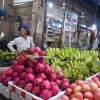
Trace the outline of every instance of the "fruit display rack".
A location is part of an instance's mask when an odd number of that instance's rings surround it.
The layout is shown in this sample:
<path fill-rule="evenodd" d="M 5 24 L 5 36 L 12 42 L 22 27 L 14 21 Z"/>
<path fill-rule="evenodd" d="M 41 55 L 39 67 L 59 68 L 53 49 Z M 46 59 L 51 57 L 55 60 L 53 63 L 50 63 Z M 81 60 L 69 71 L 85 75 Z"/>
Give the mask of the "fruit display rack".
<path fill-rule="evenodd" d="M 53 46 L 56 47 L 60 47 L 60 45 L 59 45 L 61 41 L 62 33 L 61 35 L 62 31 L 62 21 L 60 21 L 60 20 L 49 17 L 47 19 L 47 26 L 46 30 L 45 39 L 44 38 L 45 43 L 49 41 L 53 42 Z"/>

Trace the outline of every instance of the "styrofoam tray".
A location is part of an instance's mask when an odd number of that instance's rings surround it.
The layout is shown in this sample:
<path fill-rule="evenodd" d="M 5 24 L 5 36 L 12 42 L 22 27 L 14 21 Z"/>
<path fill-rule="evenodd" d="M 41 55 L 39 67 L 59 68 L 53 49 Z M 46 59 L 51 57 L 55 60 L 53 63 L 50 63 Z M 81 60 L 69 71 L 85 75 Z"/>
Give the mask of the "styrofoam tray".
<path fill-rule="evenodd" d="M 8 99 L 12 98 L 11 97 L 11 90 L 6 86 L 2 85 L 2 95 L 6 97 Z"/>
<path fill-rule="evenodd" d="M 100 72 L 98 73 L 97 73 L 87 78 L 85 81 L 88 81 L 92 79 L 92 77 L 96 76 L 100 74 Z"/>
<path fill-rule="evenodd" d="M 0 94 L 2 94 L 2 89 L 3 85 L 4 84 L 0 83 Z"/>
<path fill-rule="evenodd" d="M 11 92 L 11 99 L 14 100 L 21 100 L 19 96 L 19 95 L 14 92 Z"/>
<path fill-rule="evenodd" d="M 12 91 L 16 93 L 20 96 L 22 96 L 22 98 L 25 98 L 27 100 L 44 100 L 40 98 L 24 90 L 13 84 L 13 82 L 9 82 L 8 85 L 8 86 Z M 61 91 L 58 93 L 59 94 L 47 100 L 58 100 L 65 92 L 66 91 Z"/>

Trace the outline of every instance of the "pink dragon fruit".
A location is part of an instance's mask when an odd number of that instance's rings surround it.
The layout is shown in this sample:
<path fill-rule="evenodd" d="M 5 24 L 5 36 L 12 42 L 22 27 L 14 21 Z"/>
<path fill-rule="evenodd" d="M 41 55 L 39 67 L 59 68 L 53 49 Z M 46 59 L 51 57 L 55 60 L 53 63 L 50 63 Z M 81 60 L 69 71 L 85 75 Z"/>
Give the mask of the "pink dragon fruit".
<path fill-rule="evenodd" d="M 50 87 L 50 82 L 48 80 L 44 80 L 43 82 L 42 80 L 41 87 L 41 88 L 45 90 L 46 89 L 50 89 L 51 85 Z"/>
<path fill-rule="evenodd" d="M 1 82 L 2 82 L 6 79 L 6 75 L 4 73 L 1 77 Z"/>
<path fill-rule="evenodd" d="M 39 63 L 45 63 L 45 61 L 44 57 L 40 57 L 37 59 Z"/>
<path fill-rule="evenodd" d="M 52 68 L 47 64 L 45 64 L 45 69 L 44 73 L 47 75 L 50 75 L 52 72 Z"/>
<path fill-rule="evenodd" d="M 13 61 L 12 65 L 13 69 L 14 67 L 19 65 L 18 61 L 14 60 L 16 61 Z"/>
<path fill-rule="evenodd" d="M 33 58 L 29 61 L 33 62 L 31 63 L 35 65 L 39 63 L 38 62 L 36 59 Z"/>
<path fill-rule="evenodd" d="M 45 66 L 41 63 L 38 63 L 35 67 L 35 71 L 39 73 L 44 71 L 45 70 Z"/>
<path fill-rule="evenodd" d="M 58 79 L 63 79 L 64 75 L 63 72 L 57 72 L 56 74 Z"/>
<path fill-rule="evenodd" d="M 6 72 L 8 71 L 4 71 L 0 74 L 2 75 L 6 75 Z"/>
<path fill-rule="evenodd" d="M 18 86 L 20 82 L 20 78 L 18 77 L 14 79 L 13 82 L 14 84 Z"/>
<path fill-rule="evenodd" d="M 10 68 L 7 72 L 9 73 L 7 73 L 8 75 L 6 76 L 11 76 L 13 74 L 13 70 L 11 69 Z"/>
<path fill-rule="evenodd" d="M 22 72 L 20 75 L 21 80 L 22 79 L 25 79 L 26 75 L 26 72 Z"/>
<path fill-rule="evenodd" d="M 58 86 L 60 86 L 62 82 L 62 80 L 57 79 L 56 82 Z"/>
<path fill-rule="evenodd" d="M 41 78 L 35 78 L 33 82 L 34 85 L 36 86 L 41 84 L 42 80 Z"/>
<path fill-rule="evenodd" d="M 30 67 L 26 69 L 26 72 L 29 73 L 34 74 L 34 70 Z"/>
<path fill-rule="evenodd" d="M 64 83 L 65 82 L 69 82 L 70 81 L 66 78 L 63 78 Z"/>
<path fill-rule="evenodd" d="M 36 77 L 32 74 L 30 73 L 26 75 L 26 78 L 27 82 L 33 82 L 35 78 Z"/>
<path fill-rule="evenodd" d="M 52 86 L 56 85 L 56 82 L 52 81 L 50 81 L 50 85 Z"/>
<path fill-rule="evenodd" d="M 14 79 L 18 77 L 18 73 L 16 72 L 14 72 L 12 76 L 13 80 Z"/>
<path fill-rule="evenodd" d="M 65 90 L 70 87 L 70 86 L 69 82 L 63 81 L 62 82 L 60 86 L 61 89 L 64 90 Z"/>
<path fill-rule="evenodd" d="M 40 55 L 36 52 L 32 53 L 33 56 L 38 56 Z"/>
<path fill-rule="evenodd" d="M 33 87 L 32 83 L 29 83 L 25 85 L 25 90 L 29 92 L 31 92 Z"/>
<path fill-rule="evenodd" d="M 43 100 L 47 100 L 51 98 L 52 96 L 52 92 L 46 89 L 47 90 L 42 90 L 40 94 L 40 96 Z"/>
<path fill-rule="evenodd" d="M 27 65 L 28 65 L 28 67 L 34 68 L 34 65 L 30 60 Z"/>
<path fill-rule="evenodd" d="M 29 48 L 26 50 L 26 54 L 29 55 L 31 54 L 31 48 Z"/>
<path fill-rule="evenodd" d="M 0 83 L 1 81 L 1 77 L 3 76 L 0 76 Z"/>
<path fill-rule="evenodd" d="M 50 90 L 52 92 L 52 96 L 53 96 L 57 95 L 60 89 L 59 89 L 58 85 L 55 85 L 51 87 Z"/>
<path fill-rule="evenodd" d="M 35 86 L 32 90 L 32 93 L 37 96 L 39 96 L 41 91 L 40 87 L 38 85 L 36 88 Z"/>
<path fill-rule="evenodd" d="M 34 47 L 34 51 L 38 53 L 42 52 L 41 51 L 40 47 Z"/>
<path fill-rule="evenodd" d="M 19 55 L 21 56 L 18 56 L 18 63 L 24 65 L 26 64 L 26 59 L 23 55 Z"/>
<path fill-rule="evenodd" d="M 8 86 L 8 82 L 12 80 L 12 78 L 10 77 L 8 77 L 3 81 L 3 85 Z"/>
<path fill-rule="evenodd" d="M 17 71 L 18 73 L 22 73 L 25 69 L 26 68 L 22 65 L 19 65 Z"/>
<path fill-rule="evenodd" d="M 31 61 L 29 60 L 31 59 L 26 56 L 24 56 L 26 61 L 27 62 Z"/>
<path fill-rule="evenodd" d="M 42 51 L 38 54 L 41 56 L 46 56 L 46 52 L 44 51 Z"/>
<path fill-rule="evenodd" d="M 49 80 L 52 81 L 56 81 L 57 79 L 56 73 L 52 72 L 49 76 Z"/>
<path fill-rule="evenodd" d="M 19 64 L 18 66 L 17 64 L 14 68 L 13 66 L 13 71 L 15 71 L 15 73 L 18 69 Z"/>
<path fill-rule="evenodd" d="M 44 80 L 48 77 L 43 73 L 41 73 L 39 74 L 35 77 L 40 78 L 43 80 Z"/>
<path fill-rule="evenodd" d="M 25 80 L 21 80 L 19 83 L 19 87 L 23 89 L 25 88 L 26 81 Z"/>

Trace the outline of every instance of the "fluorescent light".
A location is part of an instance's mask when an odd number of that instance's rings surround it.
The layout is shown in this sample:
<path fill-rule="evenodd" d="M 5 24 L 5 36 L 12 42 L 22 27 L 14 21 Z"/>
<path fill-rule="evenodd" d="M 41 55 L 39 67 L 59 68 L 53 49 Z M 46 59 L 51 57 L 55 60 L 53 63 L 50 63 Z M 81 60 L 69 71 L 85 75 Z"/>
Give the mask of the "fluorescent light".
<path fill-rule="evenodd" d="M 48 3 L 48 5 L 51 9 L 53 6 L 53 4 L 52 3 Z"/>
<path fill-rule="evenodd" d="M 93 31 L 94 30 L 97 28 L 95 24 L 92 26 Z"/>

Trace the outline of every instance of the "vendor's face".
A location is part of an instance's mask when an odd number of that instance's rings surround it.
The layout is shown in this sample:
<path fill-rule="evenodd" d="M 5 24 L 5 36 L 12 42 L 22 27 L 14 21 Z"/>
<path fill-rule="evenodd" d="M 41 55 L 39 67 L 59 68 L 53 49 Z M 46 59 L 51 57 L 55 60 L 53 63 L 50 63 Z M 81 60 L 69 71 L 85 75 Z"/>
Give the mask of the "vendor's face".
<path fill-rule="evenodd" d="M 20 31 L 21 36 L 23 36 L 27 34 L 27 30 L 26 32 L 25 28 L 21 28 Z"/>

